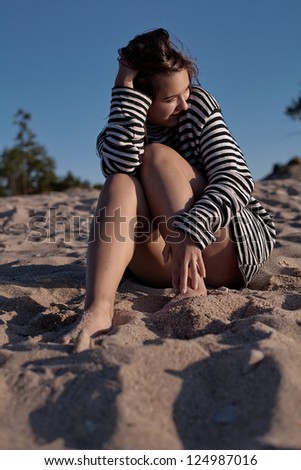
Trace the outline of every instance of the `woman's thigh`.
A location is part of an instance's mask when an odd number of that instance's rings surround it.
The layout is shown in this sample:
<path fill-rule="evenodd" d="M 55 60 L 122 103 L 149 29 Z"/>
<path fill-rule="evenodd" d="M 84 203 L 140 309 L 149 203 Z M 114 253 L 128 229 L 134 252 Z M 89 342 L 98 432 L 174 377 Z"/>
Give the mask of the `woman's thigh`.
<path fill-rule="evenodd" d="M 204 175 L 187 161 L 177 152 L 173 149 L 163 144 L 155 143 L 147 146 L 143 158 L 143 163 L 140 172 L 141 182 L 143 186 L 151 205 L 152 199 L 156 200 L 159 197 L 168 195 L 173 200 L 178 201 L 179 205 L 183 204 L 186 206 L 181 208 L 187 210 L 196 200 L 200 198 L 207 184 L 207 181 Z"/>
<path fill-rule="evenodd" d="M 144 282 L 155 287 L 169 287 L 171 284 L 171 269 L 170 262 L 164 264 L 162 254 L 165 244 L 164 240 L 160 232 L 158 220 L 154 220 L 151 213 L 143 188 L 139 180 L 136 181 L 138 205 L 138 213 L 135 225 L 135 245 L 133 257 L 129 264 L 129 268 L 134 275 Z"/>
<path fill-rule="evenodd" d="M 143 282 L 154 287 L 158 287 L 162 288 L 171 287 L 172 282 L 171 267 L 171 261 L 164 263 L 162 254 L 165 244 L 163 238 L 160 234 L 156 240 L 140 243 L 136 243 L 133 257 L 129 265 L 130 271 Z"/>
<path fill-rule="evenodd" d="M 134 255 L 129 267 L 132 272 L 143 281 L 151 284 L 165 287 L 171 285 L 171 259 L 165 264 L 163 260 L 162 252 L 165 246 L 163 236 L 164 228 L 171 214 L 164 212 L 166 208 L 170 208 L 177 198 L 179 202 L 179 206 L 186 210 L 200 197 L 207 182 L 201 173 L 190 165 L 184 158 L 171 148 L 161 144 L 152 144 L 146 147 L 139 179 L 140 186 L 139 195 L 139 213 L 138 222 L 142 226 L 136 232 L 136 241 Z"/>
<path fill-rule="evenodd" d="M 136 231 L 137 236 L 134 255 L 129 267 L 133 273 L 143 281 L 156 286 L 166 287 L 171 285 L 171 260 L 164 264 L 162 253 L 165 243 L 156 220 L 154 220 L 150 210 L 151 202 L 147 199 L 146 194 L 152 197 L 152 192 L 143 187 L 144 181 L 148 180 L 149 188 L 159 172 L 164 182 L 164 171 L 168 173 L 166 180 L 173 174 L 172 181 L 177 181 L 178 183 L 173 190 L 184 192 L 190 197 L 190 203 L 185 207 L 186 211 L 201 197 L 207 183 L 206 179 L 198 170 L 193 167 L 175 151 L 161 144 L 151 144 L 147 149 L 143 171 L 145 176 L 139 181 L 138 204 L 140 217 L 146 224 L 141 223 L 143 233 Z M 207 273 L 206 284 L 213 287 L 224 286 L 242 286 L 242 275 L 238 267 L 237 250 L 235 244 L 231 239 L 230 228 L 226 227 L 220 230 L 216 235 L 217 240 L 202 251 Z M 158 199 L 158 190 L 154 196 Z"/>
<path fill-rule="evenodd" d="M 238 264 L 237 248 L 232 236 L 231 235 L 231 228 L 229 226 L 219 230 L 219 232 L 215 234 L 216 238 L 216 241 L 203 250 L 203 258 L 206 268 L 206 285 L 212 287 L 218 287 L 223 286 L 235 288 L 240 288 L 243 284 L 243 277 Z"/>

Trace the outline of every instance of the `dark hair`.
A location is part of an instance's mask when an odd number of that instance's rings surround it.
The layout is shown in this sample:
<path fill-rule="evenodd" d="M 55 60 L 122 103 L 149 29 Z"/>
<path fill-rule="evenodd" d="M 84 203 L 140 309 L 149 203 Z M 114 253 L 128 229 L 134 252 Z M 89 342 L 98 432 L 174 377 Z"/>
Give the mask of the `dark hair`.
<path fill-rule="evenodd" d="M 158 89 L 160 75 L 171 75 L 176 72 L 187 70 L 190 82 L 197 77 L 198 71 L 197 67 L 194 61 L 190 59 L 185 55 L 171 42 L 169 33 L 163 27 L 137 36 L 129 42 L 127 46 L 119 49 L 119 61 L 139 71 L 134 81 L 134 88 L 147 94 L 152 99 L 155 97 Z"/>

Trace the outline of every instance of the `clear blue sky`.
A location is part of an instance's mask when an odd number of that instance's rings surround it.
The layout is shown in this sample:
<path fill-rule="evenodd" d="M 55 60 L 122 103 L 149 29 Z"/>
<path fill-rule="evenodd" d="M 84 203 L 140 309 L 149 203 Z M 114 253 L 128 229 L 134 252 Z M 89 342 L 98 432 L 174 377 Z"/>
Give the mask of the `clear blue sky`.
<path fill-rule="evenodd" d="M 300 56 L 301 34 L 301 0 L 72 0 L 0 0 L 0 151 L 13 145 L 17 129 L 12 123 L 14 114 L 19 107 L 32 114 L 31 127 L 39 141 L 56 160 L 58 175 L 64 175 L 70 169 L 75 175 L 94 183 L 103 182 L 95 149 L 96 136 L 105 125 L 109 109 L 111 89 L 117 69 L 117 50 L 137 34 L 153 28 L 164 27 L 180 39 L 199 64 L 201 84 L 215 95 L 222 107 L 228 126 L 241 146 L 256 181 L 269 173 L 275 162 L 286 163 L 292 156 L 301 155 L 301 122 L 292 120 L 283 114 L 285 109 L 299 94 L 301 86 L 301 63 Z"/>

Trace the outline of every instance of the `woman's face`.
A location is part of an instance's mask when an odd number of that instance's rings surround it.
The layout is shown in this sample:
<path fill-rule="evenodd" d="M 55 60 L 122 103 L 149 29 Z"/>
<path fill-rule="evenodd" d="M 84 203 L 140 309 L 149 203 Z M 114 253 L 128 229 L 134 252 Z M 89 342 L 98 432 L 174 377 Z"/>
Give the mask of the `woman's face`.
<path fill-rule="evenodd" d="M 188 101 L 190 93 L 190 82 L 187 70 L 183 70 L 175 73 L 173 75 L 160 77 L 159 85 L 157 94 L 149 109 L 147 117 L 150 123 L 166 127 L 173 127 L 177 125 L 180 115 L 188 109 Z"/>

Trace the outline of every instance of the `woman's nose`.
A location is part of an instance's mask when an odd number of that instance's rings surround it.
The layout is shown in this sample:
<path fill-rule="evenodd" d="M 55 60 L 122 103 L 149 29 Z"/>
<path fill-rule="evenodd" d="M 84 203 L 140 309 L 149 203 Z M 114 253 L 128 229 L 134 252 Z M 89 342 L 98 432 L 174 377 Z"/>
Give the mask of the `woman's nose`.
<path fill-rule="evenodd" d="M 183 97 L 179 97 L 179 99 L 177 109 L 181 111 L 186 111 L 188 108 L 188 104 L 185 98 Z"/>

